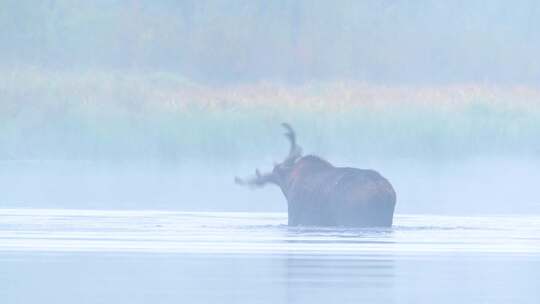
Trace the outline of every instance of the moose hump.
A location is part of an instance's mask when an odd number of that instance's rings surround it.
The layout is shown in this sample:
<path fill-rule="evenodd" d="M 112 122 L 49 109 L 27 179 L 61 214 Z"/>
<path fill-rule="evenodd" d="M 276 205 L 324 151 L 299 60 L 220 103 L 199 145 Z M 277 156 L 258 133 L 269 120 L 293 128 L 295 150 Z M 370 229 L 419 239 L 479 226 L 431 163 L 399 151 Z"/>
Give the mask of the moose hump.
<path fill-rule="evenodd" d="M 260 187 L 271 184 L 279 186 L 287 200 L 288 208 L 288 225 L 293 226 L 303 225 L 308 226 L 342 226 L 365 227 L 387 227 L 392 225 L 393 217 L 396 201 L 396 194 L 391 184 L 376 171 L 345 167 L 336 167 L 320 157 L 311 155 L 302 156 L 302 149 L 297 145 L 295 132 L 288 123 L 282 124 L 286 131 L 285 135 L 290 142 L 290 149 L 289 154 L 284 161 L 275 165 L 271 173 L 260 173 L 258 168 L 255 172 L 255 176 L 247 179 L 235 178 L 237 184 L 255 187 Z"/>

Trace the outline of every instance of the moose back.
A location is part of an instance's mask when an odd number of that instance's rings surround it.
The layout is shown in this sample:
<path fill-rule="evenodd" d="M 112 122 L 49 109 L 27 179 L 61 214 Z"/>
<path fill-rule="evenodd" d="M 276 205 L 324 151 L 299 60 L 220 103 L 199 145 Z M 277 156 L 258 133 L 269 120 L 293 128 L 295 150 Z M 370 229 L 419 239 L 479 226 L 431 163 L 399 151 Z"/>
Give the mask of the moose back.
<path fill-rule="evenodd" d="M 387 227 L 392 225 L 393 217 L 396 201 L 396 194 L 391 184 L 376 171 L 345 167 L 336 167 L 321 158 L 312 155 L 302 156 L 302 149 L 297 145 L 295 133 L 289 124 L 283 123 L 284 128 L 288 131 L 284 134 L 291 143 L 289 154 L 284 161 L 274 166 L 272 172 L 261 174 L 257 168 L 255 176 L 247 179 L 235 178 L 237 184 L 255 187 L 261 187 L 270 184 L 278 185 L 288 202 L 288 225 L 293 226 L 301 225 L 310 226 L 324 226 Z"/>

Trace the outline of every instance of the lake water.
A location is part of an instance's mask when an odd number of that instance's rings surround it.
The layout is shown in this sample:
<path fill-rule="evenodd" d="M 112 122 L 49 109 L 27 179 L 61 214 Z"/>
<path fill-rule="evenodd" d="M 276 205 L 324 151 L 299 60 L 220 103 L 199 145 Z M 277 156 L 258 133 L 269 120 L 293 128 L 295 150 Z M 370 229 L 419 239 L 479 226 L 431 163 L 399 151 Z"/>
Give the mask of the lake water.
<path fill-rule="evenodd" d="M 540 303 L 540 216 L 480 216 L 468 217 L 421 215 L 397 215 L 392 229 L 362 229 L 305 227 L 293 228 L 286 227 L 286 213 L 239 213 L 33 209 L 0 209 L 0 303 L 301 303 Z"/>

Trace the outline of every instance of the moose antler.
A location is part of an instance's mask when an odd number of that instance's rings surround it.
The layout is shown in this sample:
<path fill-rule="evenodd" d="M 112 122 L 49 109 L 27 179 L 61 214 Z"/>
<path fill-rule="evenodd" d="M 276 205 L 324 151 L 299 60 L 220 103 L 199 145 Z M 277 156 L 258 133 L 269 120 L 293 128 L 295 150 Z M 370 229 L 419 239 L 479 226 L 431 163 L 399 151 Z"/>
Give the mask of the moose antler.
<path fill-rule="evenodd" d="M 293 165 L 296 160 L 297 159 L 302 156 L 302 151 L 301 147 L 296 144 L 296 136 L 294 131 L 291 126 L 287 123 L 282 123 L 281 125 L 287 130 L 284 134 L 288 139 L 289 140 L 291 145 L 290 147 L 289 154 L 286 159 L 285 158 L 284 164 L 289 165 Z"/>
<path fill-rule="evenodd" d="M 288 155 L 282 163 L 278 164 L 274 164 L 274 172 L 262 174 L 260 172 L 257 168 L 255 171 L 255 176 L 247 179 L 243 179 L 235 176 L 235 183 L 240 185 L 244 185 L 252 187 L 261 187 L 269 183 L 273 183 L 277 184 L 280 182 L 280 178 L 279 173 L 274 173 L 276 169 L 291 168 L 294 164 L 296 160 L 302 156 L 302 149 L 296 143 L 296 136 L 294 131 L 291 126 L 287 123 L 282 123 L 282 126 L 287 130 L 284 134 L 290 142 L 290 150 Z"/>
<path fill-rule="evenodd" d="M 257 168 L 255 171 L 255 177 L 250 178 L 246 180 L 242 179 L 238 177 L 235 177 L 235 183 L 241 185 L 245 185 L 253 187 L 261 187 L 268 183 L 274 182 L 274 174 L 270 173 L 261 174 L 259 170 Z"/>

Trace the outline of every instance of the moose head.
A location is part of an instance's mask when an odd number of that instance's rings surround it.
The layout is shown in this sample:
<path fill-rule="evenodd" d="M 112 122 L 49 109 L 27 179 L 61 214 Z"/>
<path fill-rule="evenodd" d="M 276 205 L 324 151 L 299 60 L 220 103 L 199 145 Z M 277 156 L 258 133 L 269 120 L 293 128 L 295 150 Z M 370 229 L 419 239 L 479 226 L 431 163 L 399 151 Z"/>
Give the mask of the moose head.
<path fill-rule="evenodd" d="M 290 143 L 290 148 L 289 153 L 285 159 L 285 160 L 280 163 L 275 163 L 272 171 L 267 173 L 261 173 L 258 168 L 255 171 L 255 176 L 247 179 L 243 179 L 235 176 L 235 182 L 238 184 L 253 187 L 262 187 L 269 183 L 279 185 L 277 186 L 283 187 L 286 181 L 297 160 L 302 157 L 302 148 L 297 145 L 295 132 L 288 123 L 282 123 L 281 125 L 286 129 L 285 136 Z"/>

